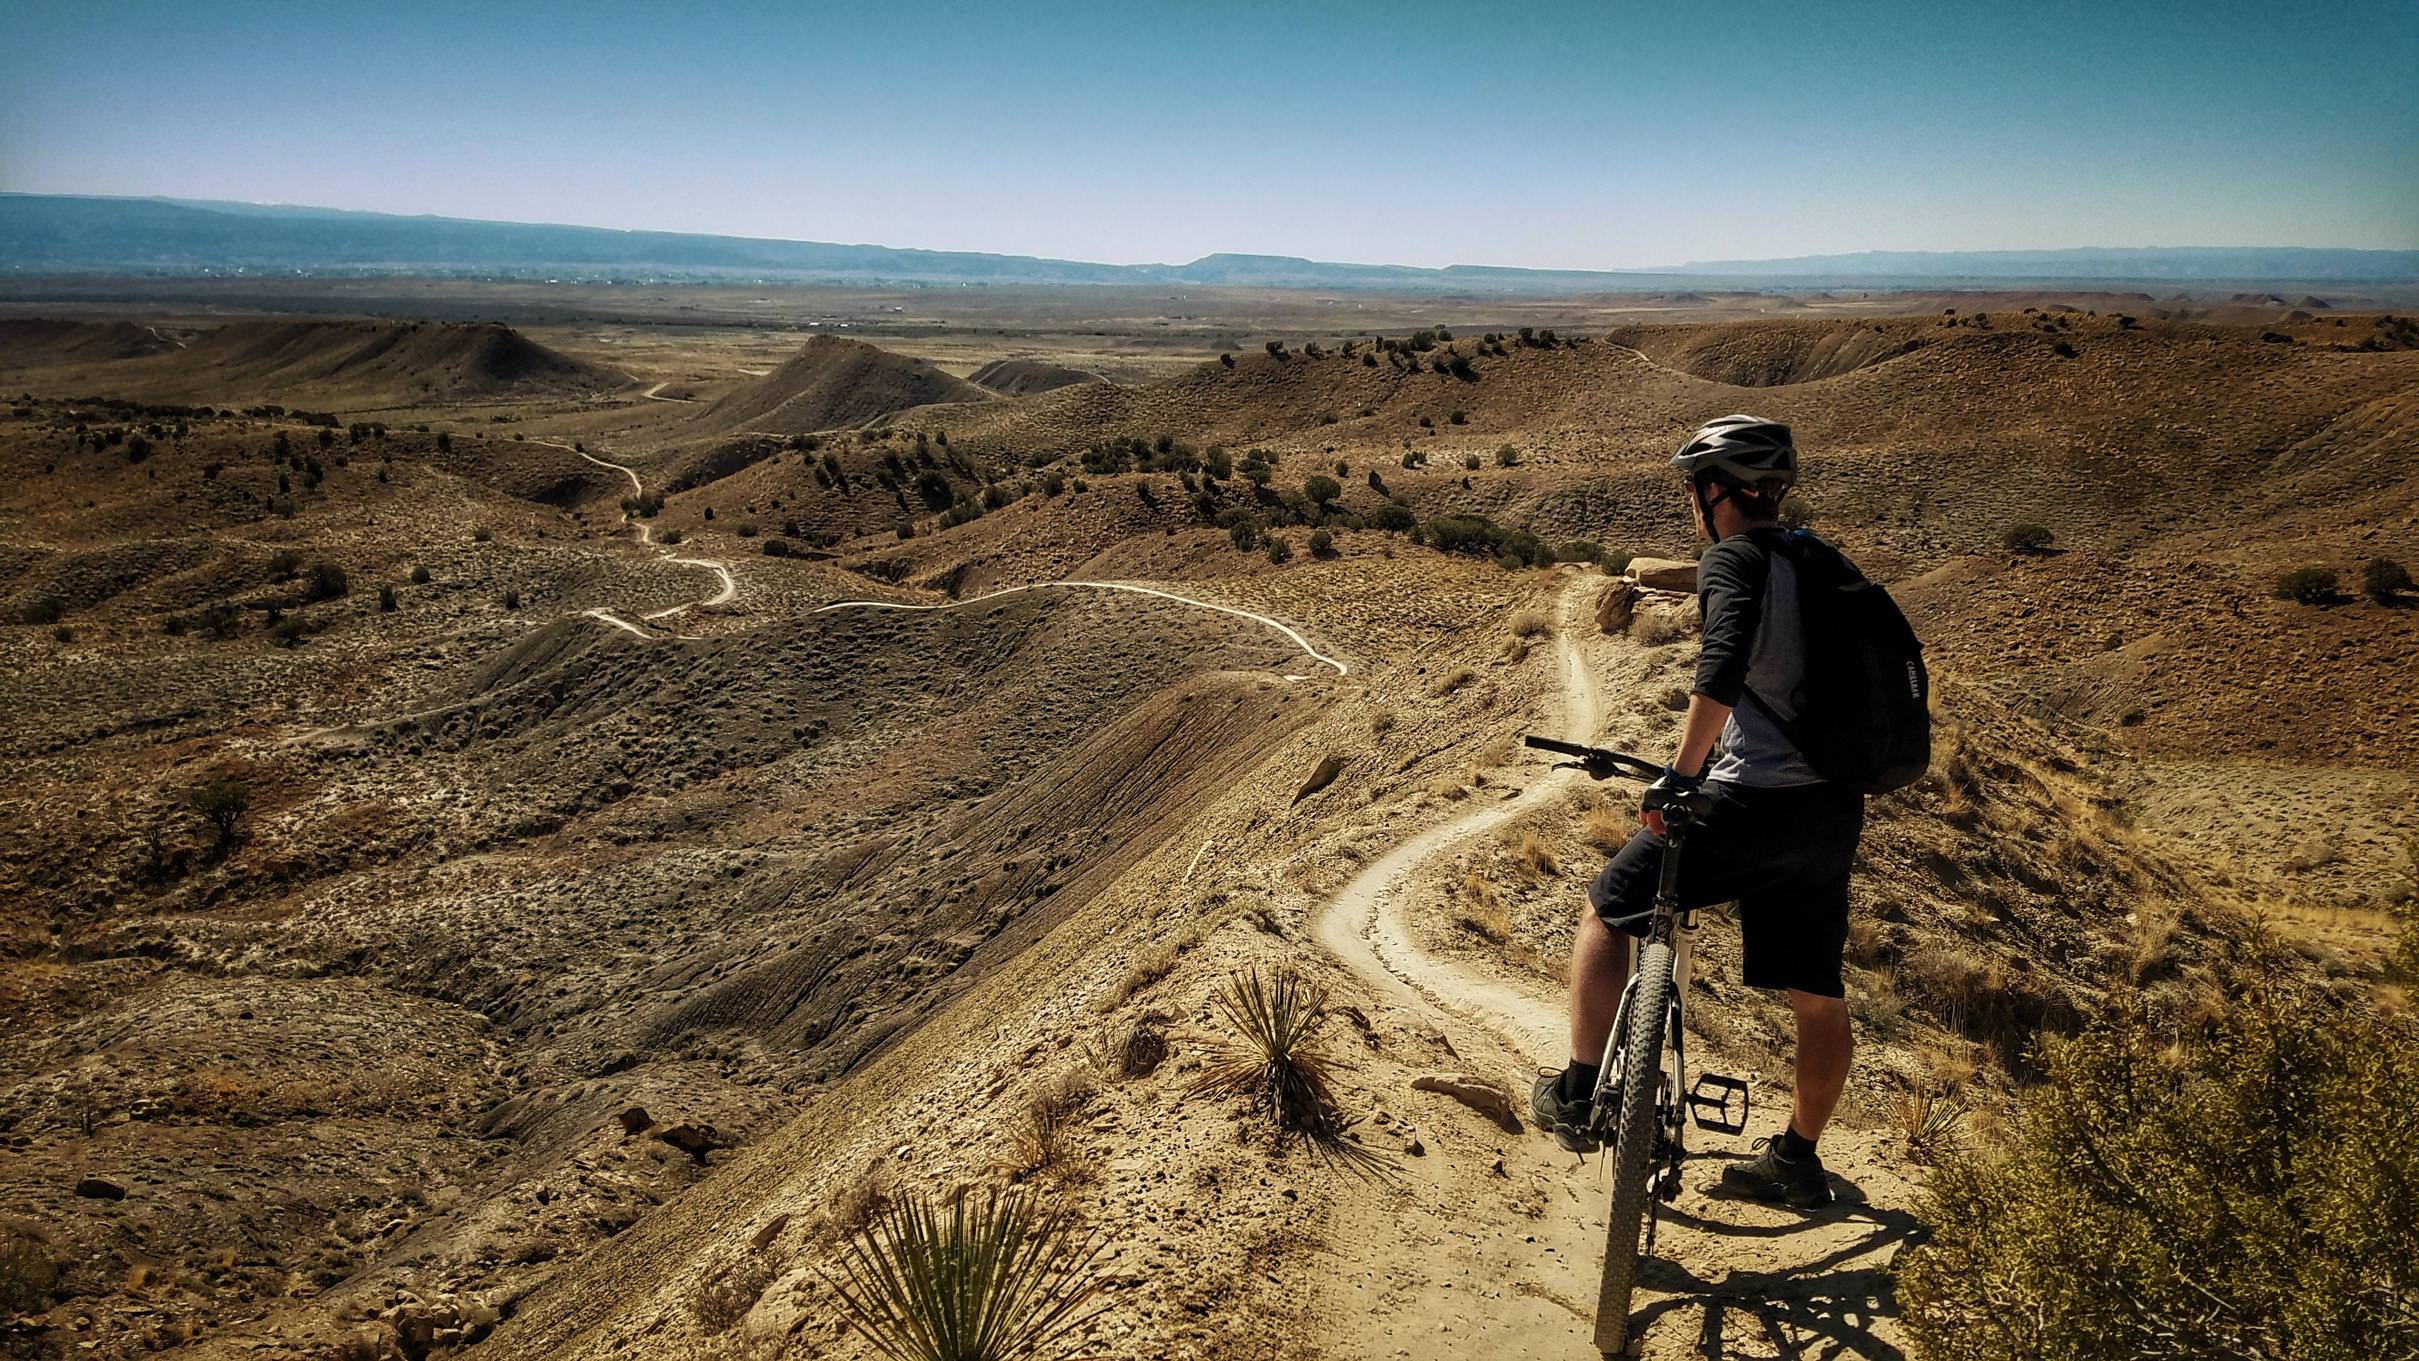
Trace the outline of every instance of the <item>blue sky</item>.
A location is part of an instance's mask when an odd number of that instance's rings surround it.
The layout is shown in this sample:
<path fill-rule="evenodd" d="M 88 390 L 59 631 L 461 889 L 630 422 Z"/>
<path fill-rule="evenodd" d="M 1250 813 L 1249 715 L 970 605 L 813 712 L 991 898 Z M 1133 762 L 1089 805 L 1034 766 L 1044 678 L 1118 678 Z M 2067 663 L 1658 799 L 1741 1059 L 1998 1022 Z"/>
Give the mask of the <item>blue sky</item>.
<path fill-rule="evenodd" d="M 1840 3 L 1753 4 L 1133 3 L 519 3 L 15 2 L 0 49 L 0 189 L 294 202 L 387 211 L 1015 252 L 1118 262 L 1179 261 L 1220 249 L 1392 263 L 1610 267 L 1849 250 L 2261 244 L 2419 248 L 2419 0 L 2314 4 Z"/>

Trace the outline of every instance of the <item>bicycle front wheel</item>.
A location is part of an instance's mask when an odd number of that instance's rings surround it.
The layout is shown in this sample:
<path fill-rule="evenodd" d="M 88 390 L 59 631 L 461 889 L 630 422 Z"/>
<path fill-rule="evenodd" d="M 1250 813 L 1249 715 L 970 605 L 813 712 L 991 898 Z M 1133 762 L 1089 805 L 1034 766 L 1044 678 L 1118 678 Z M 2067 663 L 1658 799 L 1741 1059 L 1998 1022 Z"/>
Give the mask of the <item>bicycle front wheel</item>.
<path fill-rule="evenodd" d="M 1632 1342 L 1630 1304 L 1640 1265 L 1638 1250 L 1647 1203 L 1652 1156 L 1658 1133 L 1658 1093 L 1664 1075 L 1663 1052 L 1669 1018 L 1675 956 L 1668 944 L 1646 943 L 1622 1027 L 1611 1047 L 1619 1052 L 1622 1076 L 1618 1099 L 1617 1135 L 1613 1147 L 1613 1188 L 1595 1330 L 1597 1346 L 1606 1355 L 1625 1355 Z"/>

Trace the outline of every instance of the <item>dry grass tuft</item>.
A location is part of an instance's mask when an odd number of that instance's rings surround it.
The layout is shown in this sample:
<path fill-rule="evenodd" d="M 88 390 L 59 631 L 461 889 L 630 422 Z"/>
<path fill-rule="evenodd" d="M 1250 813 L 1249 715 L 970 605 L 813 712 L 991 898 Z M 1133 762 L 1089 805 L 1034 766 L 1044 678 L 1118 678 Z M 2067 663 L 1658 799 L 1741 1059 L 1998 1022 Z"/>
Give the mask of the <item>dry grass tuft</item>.
<path fill-rule="evenodd" d="M 1509 629 L 1515 637 L 1525 639 L 1551 635 L 1553 627 L 1550 616 L 1544 610 L 1528 609 L 1513 614 L 1508 622 Z"/>
<path fill-rule="evenodd" d="M 1165 1034 L 1156 1024 L 1146 1019 L 1130 1026 L 1118 1040 L 1113 1049 L 1111 1067 L 1118 1078 L 1130 1080 L 1150 1075 L 1166 1060 L 1169 1048 Z"/>
<path fill-rule="evenodd" d="M 1532 831 L 1523 831 L 1509 848 L 1509 853 L 1515 865 L 1533 878 L 1549 878 L 1559 874 L 1560 869 L 1557 857 L 1544 839 Z"/>
<path fill-rule="evenodd" d="M 1633 619 L 1630 628 L 1631 637 L 1642 646 L 1657 647 L 1678 642 L 1689 633 L 1688 625 L 1676 612 L 1666 608 L 1640 612 Z"/>
<path fill-rule="evenodd" d="M 1428 688 L 1427 693 L 1430 698 L 1441 698 L 1459 690 L 1477 679 L 1477 671 L 1467 666 L 1460 666 L 1438 678 Z"/>
<path fill-rule="evenodd" d="M 1012 1134 L 1013 1152 L 1009 1171 L 1016 1177 L 1048 1176 L 1063 1181 L 1078 1180 L 1087 1168 L 1074 1136 L 1080 1112 L 1097 1092 L 1079 1071 L 1067 1071 L 1044 1082 L 1029 1098 L 1021 1119 Z"/>
<path fill-rule="evenodd" d="M 1638 829 L 1633 814 L 1601 795 L 1593 797 L 1586 810 L 1584 821 L 1584 835 L 1589 844 L 1610 854 L 1618 851 Z"/>
<path fill-rule="evenodd" d="M 779 1274 L 779 1264 L 770 1254 L 749 1251 L 733 1259 L 712 1259 L 689 1287 L 684 1302 L 705 1333 L 712 1335 L 728 1332 L 746 1316 Z"/>
<path fill-rule="evenodd" d="M 878 1162 L 868 1166 L 858 1177 L 842 1185 L 832 1198 L 825 1213 L 825 1225 L 833 1235 L 844 1238 L 862 1233 L 875 1218 L 892 1204 L 889 1181 L 882 1165 Z"/>
<path fill-rule="evenodd" d="M 1509 939 L 1511 932 L 1510 919 L 1491 883 L 1473 870 L 1465 875 L 1456 898 L 1453 924 L 1500 945 Z"/>

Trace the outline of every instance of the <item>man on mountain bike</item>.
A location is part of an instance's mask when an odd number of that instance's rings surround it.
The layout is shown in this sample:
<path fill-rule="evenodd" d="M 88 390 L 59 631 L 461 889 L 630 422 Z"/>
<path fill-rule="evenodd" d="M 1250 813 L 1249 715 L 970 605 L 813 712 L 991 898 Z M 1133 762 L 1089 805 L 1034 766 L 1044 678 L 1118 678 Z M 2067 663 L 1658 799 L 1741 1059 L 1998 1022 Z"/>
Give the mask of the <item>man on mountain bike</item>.
<path fill-rule="evenodd" d="M 1631 939 L 1650 915 L 1664 843 L 1660 805 L 1672 792 L 1703 788 L 1712 805 L 1690 832 L 1678 891 L 1685 909 L 1736 900 L 1741 921 L 1745 983 L 1786 992 L 1797 1028 L 1794 1101 L 1787 1127 L 1760 1143 L 1759 1156 L 1723 1171 L 1725 1191 L 1809 1209 L 1832 1199 L 1816 1144 L 1844 1087 L 1851 1059 L 1851 1033 L 1841 969 L 1848 924 L 1848 876 L 1863 826 L 1862 794 L 1822 780 L 1784 733 L 1805 665 L 1796 566 L 1780 549 L 1780 504 L 1797 479 L 1797 460 L 1790 429 L 1777 422 L 1735 414 L 1699 429 L 1671 462 L 1685 475 L 1698 537 L 1712 543 L 1697 568 L 1702 642 L 1679 748 L 1662 777 L 1649 787 L 1638 831 L 1591 885 L 1570 962 L 1573 1006 L 1568 1067 L 1539 1077 L 1531 1102 L 1535 1120 L 1574 1153 L 1592 1149 L 1587 1118 L 1605 1046 L 1630 967 Z"/>

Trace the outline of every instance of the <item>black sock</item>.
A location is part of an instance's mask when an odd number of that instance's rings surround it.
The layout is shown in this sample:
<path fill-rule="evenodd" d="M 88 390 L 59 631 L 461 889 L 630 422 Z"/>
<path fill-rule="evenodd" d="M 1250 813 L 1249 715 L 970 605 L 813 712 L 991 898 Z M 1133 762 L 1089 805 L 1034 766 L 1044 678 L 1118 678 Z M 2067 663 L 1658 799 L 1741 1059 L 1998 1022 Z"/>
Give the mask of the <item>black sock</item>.
<path fill-rule="evenodd" d="M 1785 1127 L 1780 1137 L 1780 1147 L 1783 1155 L 1793 1161 L 1802 1161 L 1816 1155 L 1817 1141 L 1799 1135 L 1792 1124 Z"/>
<path fill-rule="evenodd" d="M 1600 1065 L 1574 1060 L 1567 1065 L 1557 1082 L 1557 1094 L 1566 1102 L 1587 1100 L 1591 1097 L 1600 1077 Z"/>

